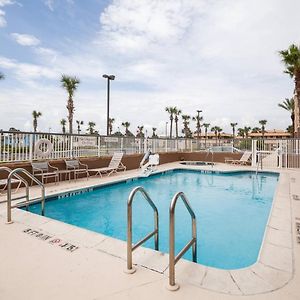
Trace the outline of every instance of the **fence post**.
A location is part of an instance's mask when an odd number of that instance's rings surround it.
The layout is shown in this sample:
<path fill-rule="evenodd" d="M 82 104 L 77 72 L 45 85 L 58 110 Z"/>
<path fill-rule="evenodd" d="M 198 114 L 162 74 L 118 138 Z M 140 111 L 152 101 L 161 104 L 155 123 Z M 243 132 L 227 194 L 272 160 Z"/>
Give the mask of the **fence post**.
<path fill-rule="evenodd" d="M 165 152 L 168 152 L 168 139 L 165 139 Z"/>
<path fill-rule="evenodd" d="M 33 159 L 33 134 L 30 134 L 29 137 L 29 161 L 32 161 Z"/>
<path fill-rule="evenodd" d="M 254 140 L 253 138 L 252 143 L 252 167 L 255 167 L 257 162 L 256 163 L 257 157 L 257 140 Z"/>
<path fill-rule="evenodd" d="M 101 138 L 99 135 L 97 138 L 98 142 L 97 140 L 98 147 L 98 149 L 97 154 L 99 158 L 101 155 L 101 147 L 100 146 Z"/>

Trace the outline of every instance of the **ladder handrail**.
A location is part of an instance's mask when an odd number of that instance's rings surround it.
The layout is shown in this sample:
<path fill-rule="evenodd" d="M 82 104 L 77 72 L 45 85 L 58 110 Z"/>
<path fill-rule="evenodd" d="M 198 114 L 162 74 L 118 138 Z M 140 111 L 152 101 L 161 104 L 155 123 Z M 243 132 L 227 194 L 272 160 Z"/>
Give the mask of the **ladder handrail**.
<path fill-rule="evenodd" d="M 175 282 L 175 265 L 179 260 L 187 251 L 192 246 L 192 250 L 193 262 L 197 262 L 197 238 L 196 221 L 196 217 L 194 212 L 188 200 L 183 192 L 177 192 L 174 196 L 170 204 L 169 212 L 170 218 L 169 231 L 170 229 L 169 238 L 169 290 L 176 290 L 180 287 Z M 192 220 L 192 238 L 180 252 L 175 257 L 175 212 L 176 204 L 179 198 L 182 200 L 190 215 Z"/>
<path fill-rule="evenodd" d="M 12 192 L 11 187 L 11 183 L 12 177 L 18 175 L 18 173 L 22 173 L 26 175 L 33 181 L 39 185 L 41 189 L 41 213 L 44 217 L 45 207 L 45 191 L 44 184 L 40 182 L 40 181 L 24 168 L 17 168 L 13 170 L 12 170 L 9 175 L 7 179 L 7 223 L 12 223 L 11 214 L 11 209 L 14 208 L 11 204 L 12 198 L 11 196 Z M 26 197 L 28 203 L 29 200 L 29 191 Z M 28 188 L 28 184 L 27 182 L 27 186 Z"/>
<path fill-rule="evenodd" d="M 142 186 L 138 186 L 132 190 L 129 196 L 127 206 L 127 269 L 126 273 L 134 273 L 135 271 L 132 265 L 132 252 L 149 239 L 154 235 L 155 246 L 155 250 L 159 250 L 159 217 L 157 208 L 147 193 Z M 154 211 L 154 230 L 134 245 L 132 245 L 132 204 L 135 196 L 138 191 L 143 195 L 145 199 Z"/>

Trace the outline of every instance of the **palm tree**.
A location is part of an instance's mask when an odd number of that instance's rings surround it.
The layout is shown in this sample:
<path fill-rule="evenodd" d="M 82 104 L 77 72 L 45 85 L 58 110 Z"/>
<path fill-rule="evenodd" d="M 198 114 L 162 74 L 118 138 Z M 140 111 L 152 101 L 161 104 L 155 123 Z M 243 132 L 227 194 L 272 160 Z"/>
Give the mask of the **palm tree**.
<path fill-rule="evenodd" d="M 205 128 L 205 149 L 206 147 L 206 143 L 208 136 L 207 135 L 208 129 L 210 125 L 210 123 L 203 123 L 203 127 Z"/>
<path fill-rule="evenodd" d="M 238 123 L 230 123 L 231 127 L 232 127 L 232 131 L 233 139 L 234 141 L 235 135 L 235 127 L 236 127 Z"/>
<path fill-rule="evenodd" d="M 262 130 L 258 127 L 253 127 L 251 131 L 253 133 L 258 133 Z"/>
<path fill-rule="evenodd" d="M 130 125 L 130 123 L 128 122 L 122 122 L 122 126 L 125 127 L 125 136 L 128 136 L 126 137 L 130 136 L 129 132 L 130 133 L 129 129 Z"/>
<path fill-rule="evenodd" d="M 137 127 L 138 131 L 137 129 L 137 133 L 136 137 L 139 138 L 144 138 L 144 133 L 143 132 L 144 126 L 139 126 Z"/>
<path fill-rule="evenodd" d="M 262 138 L 264 139 L 265 130 L 265 126 L 267 122 L 267 120 L 260 120 L 259 123 L 261 126 Z"/>
<path fill-rule="evenodd" d="M 182 112 L 181 110 L 176 107 L 174 107 L 174 118 L 175 124 L 176 136 L 176 140 L 178 137 L 178 126 L 179 116 Z"/>
<path fill-rule="evenodd" d="M 183 132 L 186 138 L 193 136 L 192 135 L 192 133 L 188 125 L 189 125 L 189 120 L 192 118 L 188 115 L 183 115 L 180 117 L 182 117 L 184 128 L 182 131 L 182 134 Z"/>
<path fill-rule="evenodd" d="M 152 131 L 152 138 L 154 138 L 158 137 L 156 133 L 157 128 L 154 128 L 153 126 Z"/>
<path fill-rule="evenodd" d="M 85 124 L 84 123 L 83 121 L 77 120 L 76 119 L 77 127 L 77 133 L 80 134 L 81 130 L 81 125 Z"/>
<path fill-rule="evenodd" d="M 251 127 L 249 127 L 245 126 L 244 129 L 244 133 L 246 141 L 245 140 L 246 149 L 248 149 L 248 144 L 249 132 L 251 131 Z"/>
<path fill-rule="evenodd" d="M 245 133 L 244 128 L 238 128 L 238 136 L 245 138 L 243 137 L 245 137 Z"/>
<path fill-rule="evenodd" d="M 294 105 L 298 107 L 298 112 L 299 114 L 298 119 L 300 119 L 300 108 L 299 110 L 300 102 L 300 47 L 297 46 L 293 44 L 292 45 L 291 44 L 287 50 L 278 51 L 286 68 L 284 72 L 285 73 L 289 74 L 291 78 L 293 78 L 295 82 L 295 90 L 297 99 L 297 103 Z M 297 130 L 298 135 L 300 132 L 300 128 L 298 127 Z M 300 126 L 300 123 L 296 125 Z"/>
<path fill-rule="evenodd" d="M 32 113 L 33 119 L 33 128 L 35 133 L 37 130 L 37 124 L 38 126 L 37 122 L 37 120 L 41 115 L 42 117 L 42 113 L 41 112 L 37 112 L 35 109 Z"/>
<path fill-rule="evenodd" d="M 214 132 L 216 139 L 216 140 L 220 139 L 220 133 L 222 132 L 222 128 L 219 127 L 219 126 L 215 126 L 211 128 L 211 131 Z"/>
<path fill-rule="evenodd" d="M 168 112 L 170 116 L 170 138 L 172 138 L 173 124 L 174 116 L 176 109 L 176 107 L 167 107 L 165 108 L 166 112 Z"/>
<path fill-rule="evenodd" d="M 93 134 L 97 133 L 96 132 L 94 129 L 96 125 L 96 123 L 91 121 L 87 123 L 89 124 L 88 125 L 87 132 L 92 135 Z"/>
<path fill-rule="evenodd" d="M 292 131 L 294 136 L 294 129 L 295 125 L 294 121 L 295 116 L 294 111 L 295 113 L 295 103 L 293 98 L 290 99 L 286 98 L 283 102 L 278 104 L 278 106 L 290 112 L 290 114 L 292 122 Z"/>
<path fill-rule="evenodd" d="M 5 79 L 5 75 L 1 72 L 0 73 L 0 80 L 4 80 Z"/>
<path fill-rule="evenodd" d="M 62 87 L 65 88 L 68 93 L 69 98 L 68 99 L 67 106 L 66 106 L 68 110 L 69 131 L 72 135 L 73 129 L 73 117 L 75 108 L 74 107 L 73 97 L 74 93 L 77 88 L 77 87 L 80 82 L 80 81 L 78 78 L 65 75 L 62 75 L 61 79 Z"/>
<path fill-rule="evenodd" d="M 196 121 L 197 135 L 197 139 L 201 138 L 201 121 L 203 121 L 203 117 L 198 114 L 196 116 L 191 119 L 194 121 Z"/>
<path fill-rule="evenodd" d="M 66 122 L 66 118 L 65 120 L 64 118 L 60 120 L 60 124 L 62 125 L 62 133 L 65 134 L 66 132 L 66 126 L 65 128 Z"/>
<path fill-rule="evenodd" d="M 115 121 L 115 119 L 113 118 L 109 118 L 109 135 L 113 134 L 112 133 L 113 128 L 113 124 Z"/>

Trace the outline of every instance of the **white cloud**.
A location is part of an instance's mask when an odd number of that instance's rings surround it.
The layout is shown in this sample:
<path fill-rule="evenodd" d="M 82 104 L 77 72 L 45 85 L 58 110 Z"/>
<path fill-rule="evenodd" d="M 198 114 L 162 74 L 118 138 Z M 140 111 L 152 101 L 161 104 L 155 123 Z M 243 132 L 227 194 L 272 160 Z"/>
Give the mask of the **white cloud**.
<path fill-rule="evenodd" d="M 5 13 L 4 11 L 0 9 L 0 28 L 3 27 L 5 27 L 7 24 L 5 17 Z"/>
<path fill-rule="evenodd" d="M 40 40 L 34 36 L 33 35 L 25 34 L 16 33 L 12 33 L 11 35 L 14 40 L 19 44 L 23 46 L 35 46 L 39 44 L 40 42 Z"/>
<path fill-rule="evenodd" d="M 241 127 L 246 125 L 257 126 L 258 119 L 268 119 L 267 128 L 286 128 L 290 121 L 288 114 L 283 110 L 277 107 L 277 103 L 290 96 L 293 89 L 293 82 L 282 73 L 283 69 L 277 51 L 288 47 L 289 43 L 299 43 L 300 20 L 298 16 L 300 5 L 299 0 L 271 0 L 246 2 L 242 0 L 231 1 L 187 0 L 160 1 L 152 0 L 115 0 L 101 13 L 100 20 L 101 28 L 91 41 L 69 41 L 73 44 L 71 54 L 62 53 L 61 50 L 36 46 L 31 49 L 36 53 L 36 64 L 31 64 L 0 57 L 0 67 L 10 69 L 24 87 L 23 94 L 31 94 L 27 83 L 35 83 L 35 94 L 25 97 L 34 106 L 40 103 L 39 92 L 44 100 L 51 99 L 51 113 L 46 106 L 42 106 L 44 130 L 50 123 L 53 131 L 60 118 L 66 114 L 65 105 L 66 96 L 59 83 L 59 77 L 61 73 L 79 76 L 82 82 L 75 96 L 76 118 L 87 121 L 95 121 L 101 133 L 105 132 L 106 83 L 100 75 L 109 72 L 117 76 L 111 87 L 111 114 L 116 120 L 116 128 L 123 121 L 132 122 L 131 130 L 135 133 L 137 125 L 146 124 L 149 131 L 151 126 L 158 127 L 159 134 L 164 134 L 166 121 L 168 117 L 164 110 L 165 106 L 176 105 L 187 114 L 195 115 L 197 109 L 202 109 L 205 122 L 220 126 L 226 131 L 231 132 L 230 122 L 238 122 Z M 11 100 L 18 96 L 22 102 L 21 90 L 18 95 L 12 94 Z M 25 117 L 16 126 L 22 126 L 27 121 Z M 8 90 L 5 94 L 7 103 L 10 96 Z M 54 1 L 47 1 L 52 8 Z M 0 84 L 4 87 L 8 79 Z M 191 126 L 195 130 L 195 123 L 191 122 Z"/>
<path fill-rule="evenodd" d="M 45 4 L 49 9 L 50 10 L 53 12 L 54 10 L 54 0 L 45 0 L 44 4 L 45 2 Z"/>
<path fill-rule="evenodd" d="M 12 71 L 20 81 L 27 83 L 32 83 L 32 80 L 42 78 L 54 79 L 58 77 L 57 71 L 55 71 L 55 69 L 42 66 L 33 64 L 25 63 L 21 63 L 15 60 L 0 56 L 0 67 L 7 69 Z"/>
<path fill-rule="evenodd" d="M 0 0 L 0 7 L 4 7 L 4 6 L 13 4 L 14 2 L 10 0 Z"/>

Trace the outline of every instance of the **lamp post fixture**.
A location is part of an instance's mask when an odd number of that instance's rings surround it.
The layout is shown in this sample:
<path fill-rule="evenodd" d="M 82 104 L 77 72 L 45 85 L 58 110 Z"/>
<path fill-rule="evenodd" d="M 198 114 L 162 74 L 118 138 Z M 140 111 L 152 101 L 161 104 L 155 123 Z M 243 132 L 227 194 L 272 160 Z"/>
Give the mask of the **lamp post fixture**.
<path fill-rule="evenodd" d="M 201 110 L 197 110 L 197 138 L 199 141 L 199 138 L 201 130 L 200 117 L 200 113 L 203 111 Z"/>
<path fill-rule="evenodd" d="M 106 79 L 107 79 L 107 137 L 109 134 L 109 110 L 110 94 L 110 80 L 114 80 L 115 79 L 115 75 L 109 75 L 105 74 L 101 76 Z"/>

